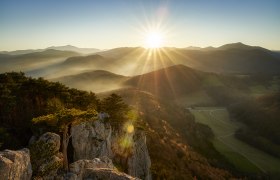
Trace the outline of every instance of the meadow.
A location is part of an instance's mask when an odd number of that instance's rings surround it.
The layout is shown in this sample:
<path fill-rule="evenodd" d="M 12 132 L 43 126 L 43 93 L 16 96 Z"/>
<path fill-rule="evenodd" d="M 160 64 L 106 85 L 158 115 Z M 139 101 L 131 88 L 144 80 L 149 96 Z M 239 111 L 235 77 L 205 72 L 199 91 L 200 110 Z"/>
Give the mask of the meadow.
<path fill-rule="evenodd" d="M 218 151 L 223 155 L 239 170 L 244 172 L 251 173 L 262 172 L 272 174 L 276 174 L 280 173 L 280 160 L 245 143 L 235 138 L 234 134 L 236 130 L 243 126 L 243 125 L 237 122 L 230 120 L 229 114 L 226 108 L 220 107 L 199 107 L 195 108 L 189 109 L 195 117 L 196 122 L 208 125 L 212 130 L 215 136 L 213 140 L 213 144 Z"/>

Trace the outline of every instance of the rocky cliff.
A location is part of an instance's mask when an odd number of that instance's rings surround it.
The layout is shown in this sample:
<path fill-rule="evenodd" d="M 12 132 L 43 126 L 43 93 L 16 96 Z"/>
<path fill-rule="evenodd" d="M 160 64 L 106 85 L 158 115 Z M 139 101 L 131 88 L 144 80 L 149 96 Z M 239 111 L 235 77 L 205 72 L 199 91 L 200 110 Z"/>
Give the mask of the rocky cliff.
<path fill-rule="evenodd" d="M 134 129 L 133 125 L 127 125 L 121 130 L 113 130 L 111 126 L 107 123 L 102 122 L 99 120 L 94 122 L 88 122 L 77 125 L 71 128 L 72 130 L 72 143 L 74 151 L 74 160 L 89 159 L 98 158 L 104 156 L 106 156 L 112 159 L 115 165 L 116 165 L 122 169 L 128 174 L 139 178 L 148 180 L 151 179 L 150 169 L 151 163 L 148 151 L 146 144 L 146 138 L 144 132 L 140 130 Z"/>
<path fill-rule="evenodd" d="M 29 150 L 25 148 L 24 149 L 16 151 L 9 150 L 1 151 L 0 154 L 0 179 L 3 180 L 30 180 L 32 175 L 32 169 L 30 159 Z"/>
<path fill-rule="evenodd" d="M 122 180 L 139 179 L 151 179 L 150 170 L 151 163 L 146 143 L 146 137 L 144 132 L 140 130 L 135 130 L 131 124 L 126 125 L 122 130 L 113 129 L 110 124 L 98 120 L 93 122 L 88 122 L 73 126 L 71 129 L 74 162 L 69 165 L 69 172 L 65 174 L 62 170 L 61 172 L 63 158 L 61 152 L 59 152 L 61 144 L 60 140 L 60 136 L 54 133 L 48 132 L 38 138 L 32 137 L 30 141 L 30 154 L 27 148 L 17 151 L 13 151 L 7 150 L 0 152 L 0 179 L 7 180 L 29 180 L 32 176 L 32 167 L 33 169 L 33 177 L 41 179 L 63 179 L 80 180 L 89 178 L 92 179 L 118 179 Z M 120 170 L 125 172 L 120 172 Z"/>

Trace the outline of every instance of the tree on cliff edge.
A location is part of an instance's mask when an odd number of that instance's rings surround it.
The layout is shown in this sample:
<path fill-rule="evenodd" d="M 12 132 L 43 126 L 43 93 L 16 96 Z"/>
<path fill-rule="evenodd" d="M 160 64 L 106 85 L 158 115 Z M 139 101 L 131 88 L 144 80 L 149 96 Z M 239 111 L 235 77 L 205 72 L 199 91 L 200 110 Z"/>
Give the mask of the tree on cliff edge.
<path fill-rule="evenodd" d="M 90 110 L 84 111 L 76 109 L 65 109 L 65 108 L 55 113 L 31 119 L 34 124 L 39 124 L 44 123 L 51 126 L 57 127 L 58 129 L 62 134 L 62 144 L 63 162 L 63 166 L 66 171 L 68 171 L 68 165 L 67 150 L 70 137 L 73 135 L 69 134 L 70 129 L 73 125 L 78 124 L 85 121 L 93 120 L 96 118 L 97 112 L 94 110 Z"/>
<path fill-rule="evenodd" d="M 109 116 L 109 121 L 112 126 L 117 127 L 122 126 L 123 124 L 126 120 L 126 116 L 130 109 L 128 105 L 123 101 L 122 97 L 114 93 L 109 96 L 101 101 L 101 111 L 108 113 L 110 117 Z"/>

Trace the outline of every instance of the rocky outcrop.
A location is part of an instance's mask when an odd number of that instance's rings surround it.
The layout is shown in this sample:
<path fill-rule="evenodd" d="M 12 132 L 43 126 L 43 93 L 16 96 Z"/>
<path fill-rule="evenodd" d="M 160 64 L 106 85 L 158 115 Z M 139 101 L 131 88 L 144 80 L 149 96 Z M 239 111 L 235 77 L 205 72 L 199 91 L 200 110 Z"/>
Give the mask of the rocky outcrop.
<path fill-rule="evenodd" d="M 143 131 L 137 131 L 134 133 L 133 140 L 134 144 L 133 142 L 132 154 L 130 158 L 128 158 L 128 174 L 132 175 L 133 176 L 138 177 L 142 179 L 151 179 L 150 169 L 151 163 L 151 162 L 146 144 L 146 137 Z"/>
<path fill-rule="evenodd" d="M 133 130 L 132 132 L 122 131 L 113 131 L 110 125 L 102 122 L 99 120 L 94 122 L 88 122 L 77 125 L 71 128 L 72 134 L 72 143 L 74 150 L 74 160 L 100 158 L 98 157 L 107 156 L 112 159 L 119 164 L 122 165 L 127 173 L 133 176 L 148 180 L 151 179 L 150 171 L 150 167 L 151 163 L 146 144 L 146 138 L 144 132 L 139 130 Z"/>
<path fill-rule="evenodd" d="M 115 180 L 138 180 L 140 179 L 136 178 L 130 176 L 126 174 L 112 169 L 104 168 L 100 168 L 96 169 L 87 169 L 84 175 L 84 179 L 102 180 L 110 179 Z"/>
<path fill-rule="evenodd" d="M 34 177 L 39 177 L 45 179 L 53 179 L 57 174 L 58 169 L 62 167 L 63 160 L 63 156 L 62 155 L 59 151 L 60 147 L 60 136 L 54 133 L 48 132 L 44 134 L 38 139 L 39 140 L 33 142 L 30 146 L 32 164 L 34 172 Z"/>
<path fill-rule="evenodd" d="M 71 164 L 70 165 L 70 172 L 66 175 L 65 179 L 79 180 L 86 179 L 110 179 L 129 180 L 136 179 L 124 173 L 118 171 L 114 166 L 112 162 L 108 157 L 105 156 L 100 158 L 96 158 L 92 160 L 79 160 Z"/>
<path fill-rule="evenodd" d="M 72 143 L 74 151 L 74 161 L 82 159 L 92 159 L 98 157 L 106 156 L 108 157 L 112 157 L 111 144 L 111 135 L 112 133 L 111 126 L 100 121 L 96 121 L 92 122 L 89 122 L 80 124 L 75 126 L 71 128 L 72 139 Z"/>
<path fill-rule="evenodd" d="M 86 169 L 106 168 L 114 169 L 115 168 L 112 162 L 108 157 L 104 156 L 105 157 L 97 158 L 96 158 L 92 160 L 79 160 L 71 164 L 70 164 L 69 168 L 71 173 L 73 173 L 77 175 L 77 179 L 83 179 L 84 174 Z"/>
<path fill-rule="evenodd" d="M 40 141 L 46 144 L 48 144 L 49 147 L 55 152 L 59 152 L 60 146 L 60 136 L 57 134 L 49 132 L 46 132 L 48 133 L 43 133 L 45 134 L 41 135 L 38 141 Z"/>
<path fill-rule="evenodd" d="M 7 180 L 30 180 L 32 175 L 32 169 L 30 159 L 29 151 L 26 147 L 24 149 L 16 151 L 9 150 L 5 150 L 0 152 L 0 179 Z"/>

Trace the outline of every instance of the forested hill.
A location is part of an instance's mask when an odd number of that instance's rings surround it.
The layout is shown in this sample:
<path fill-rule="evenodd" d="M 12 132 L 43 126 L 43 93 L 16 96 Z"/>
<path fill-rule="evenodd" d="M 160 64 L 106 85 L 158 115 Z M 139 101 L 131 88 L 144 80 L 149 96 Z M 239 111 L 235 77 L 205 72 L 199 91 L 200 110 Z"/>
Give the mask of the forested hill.
<path fill-rule="evenodd" d="M 31 121 L 33 117 L 36 117 L 54 112 L 56 109 L 62 106 L 66 108 L 72 108 L 84 110 L 90 107 L 96 109 L 99 102 L 94 93 L 69 88 L 61 84 L 47 81 L 41 78 L 35 79 L 30 77 L 26 77 L 23 73 L 18 73 L 12 72 L 8 73 L 0 74 L 0 149 L 8 148 L 16 149 L 27 145 L 29 139 L 32 135 L 32 130 L 31 132 L 32 125 Z"/>
<path fill-rule="evenodd" d="M 11 73 L 0 74 L 0 149 L 18 149 L 27 146 L 32 135 L 39 135 L 47 131 L 61 133 L 53 130 L 48 124 L 43 124 L 39 126 L 33 124 L 34 117 L 44 117 L 41 115 L 54 115 L 59 116 L 58 110 L 62 108 L 64 109 L 93 110 L 97 110 L 97 112 L 108 112 L 109 116 L 108 121 L 115 130 L 117 125 L 122 125 L 128 120 L 126 115 L 129 114 L 130 110 L 133 106 L 129 107 L 123 102 L 122 98 L 114 93 L 99 100 L 94 93 L 69 88 L 59 83 L 55 83 L 47 81 L 41 78 L 36 79 L 27 77 L 22 73 L 17 73 L 13 72 Z M 207 179 L 228 178 L 233 176 L 227 170 L 221 169 L 222 164 L 218 168 L 210 163 L 210 161 L 195 151 L 188 147 L 186 141 L 182 139 L 177 131 L 170 126 L 168 122 L 163 120 L 165 117 L 174 121 L 174 114 L 178 113 L 167 107 L 162 109 L 159 118 L 155 112 L 154 106 L 157 101 L 151 97 L 143 98 L 143 96 L 138 96 L 143 101 L 139 110 L 141 115 L 136 121 L 135 127 L 145 131 L 147 135 L 147 142 L 152 164 L 151 169 L 153 177 L 163 179 L 168 179 L 172 178 L 187 179 L 194 177 Z M 189 131 L 190 137 L 194 134 L 199 134 L 201 140 L 205 139 L 202 130 L 197 129 L 201 126 L 195 124 L 191 117 L 187 118 L 182 112 L 177 119 L 183 118 L 185 123 L 194 131 Z M 177 122 L 174 122 L 175 125 L 181 125 Z M 127 96 L 129 91 L 125 91 Z M 194 137 L 194 140 L 198 139 Z"/>

